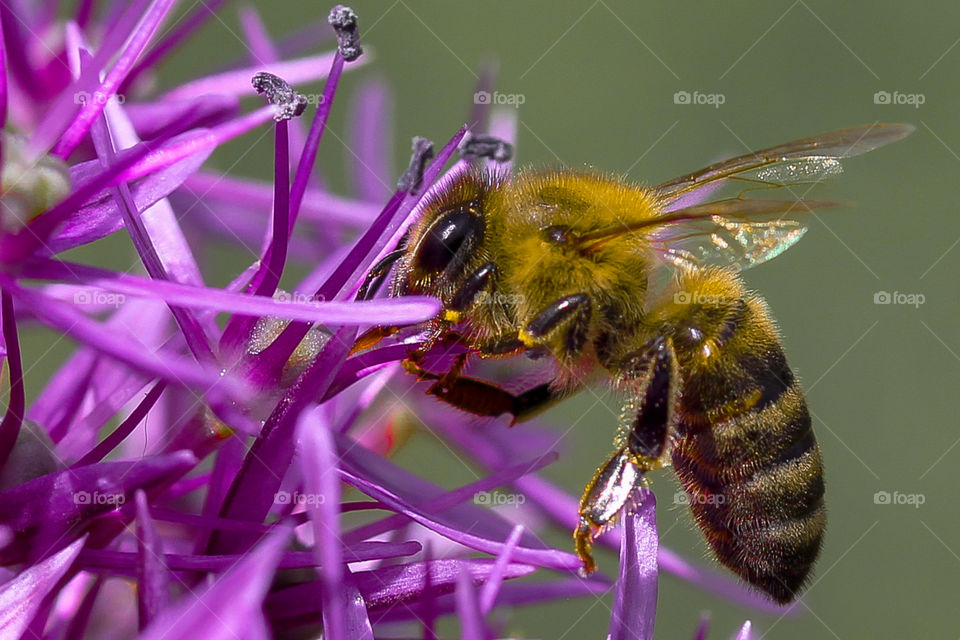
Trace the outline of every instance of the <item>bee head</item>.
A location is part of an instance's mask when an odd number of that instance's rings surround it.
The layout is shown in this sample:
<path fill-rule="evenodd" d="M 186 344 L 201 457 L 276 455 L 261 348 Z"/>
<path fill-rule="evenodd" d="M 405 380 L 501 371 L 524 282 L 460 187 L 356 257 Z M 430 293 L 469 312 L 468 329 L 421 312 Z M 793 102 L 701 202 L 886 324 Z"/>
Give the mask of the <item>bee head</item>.
<path fill-rule="evenodd" d="M 484 214 L 487 196 L 498 184 L 498 179 L 485 173 L 470 172 L 447 184 L 441 186 L 426 204 L 420 217 L 411 228 L 404 258 L 394 283 L 394 294 L 427 293 L 447 300 L 473 268 L 484 236 L 486 222 Z"/>

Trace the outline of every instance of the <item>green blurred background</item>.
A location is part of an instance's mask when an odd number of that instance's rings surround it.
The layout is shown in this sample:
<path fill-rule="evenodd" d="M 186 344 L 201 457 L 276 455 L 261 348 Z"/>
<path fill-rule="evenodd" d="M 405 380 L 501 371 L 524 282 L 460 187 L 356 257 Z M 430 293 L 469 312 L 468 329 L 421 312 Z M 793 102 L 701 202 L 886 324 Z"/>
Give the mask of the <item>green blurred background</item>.
<path fill-rule="evenodd" d="M 369 65 L 346 76 L 341 97 L 349 97 L 364 79 L 380 77 L 391 87 L 395 101 L 395 167 L 404 167 L 414 134 L 444 141 L 466 119 L 480 66 L 490 60 L 499 63 L 498 91 L 523 95 L 516 157 L 521 164 L 590 166 L 654 184 L 700 167 L 714 159 L 837 128 L 877 122 L 911 122 L 919 129 L 906 141 L 845 163 L 845 176 L 817 189 L 815 197 L 855 200 L 857 208 L 823 213 L 800 244 L 778 259 L 744 275 L 749 284 L 765 295 L 783 331 L 787 356 L 804 383 L 825 460 L 830 520 L 823 552 L 798 615 L 782 619 L 741 608 L 661 574 L 657 638 L 690 638 L 702 612 L 710 612 L 713 638 L 728 638 L 746 617 L 754 620 L 760 638 L 942 638 L 960 634 L 957 586 L 960 575 L 960 522 L 954 500 L 960 454 L 956 388 L 960 375 L 960 338 L 957 334 L 960 225 L 954 191 L 960 170 L 960 92 L 960 5 L 856 2 L 683 3 L 486 1 L 356 1 L 363 41 L 375 54 Z M 546 474 L 577 493 L 608 451 L 615 424 L 588 393 L 545 415 L 559 427 L 592 410 L 564 444 L 568 453 Z M 564 638 L 605 637 L 611 597 L 516 610 L 507 629 L 517 637 Z M 234 4 L 177 55 L 158 81 L 163 87 L 243 56 Z M 668 470 L 654 475 L 661 543 L 691 559 L 708 563 L 705 545 L 684 507 L 674 505 L 675 481 Z M 274 36 L 291 33 L 324 16 L 327 7 L 310 0 L 254 2 Z M 399 462 L 413 469 L 428 455 L 432 474 L 450 488 L 473 480 L 442 446 L 423 441 L 402 452 Z M 344 187 L 346 101 L 337 104 L 320 159 L 334 187 Z M 219 166 L 241 174 L 268 176 L 272 159 L 269 135 L 253 153 L 216 156 Z M 674 103 L 677 91 L 723 95 L 721 106 Z M 924 295 L 923 305 L 873 303 L 880 291 Z M 922 506 L 875 503 L 876 492 L 923 495 Z M 876 103 L 877 91 L 894 93 L 922 105 Z M 615 574 L 616 558 L 607 553 L 600 566 Z"/>

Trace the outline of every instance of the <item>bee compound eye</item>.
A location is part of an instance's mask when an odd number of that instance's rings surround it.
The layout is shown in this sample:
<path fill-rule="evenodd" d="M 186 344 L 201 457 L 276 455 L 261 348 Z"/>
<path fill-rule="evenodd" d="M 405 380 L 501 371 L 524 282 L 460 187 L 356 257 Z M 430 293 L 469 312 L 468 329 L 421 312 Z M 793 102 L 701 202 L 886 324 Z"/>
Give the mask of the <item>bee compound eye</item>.
<path fill-rule="evenodd" d="M 471 210 L 465 208 L 449 212 L 440 217 L 427 232 L 421 241 L 417 252 L 416 261 L 417 266 L 429 272 L 441 272 L 447 270 L 456 260 L 460 251 L 480 232 L 480 222 L 478 218 Z"/>

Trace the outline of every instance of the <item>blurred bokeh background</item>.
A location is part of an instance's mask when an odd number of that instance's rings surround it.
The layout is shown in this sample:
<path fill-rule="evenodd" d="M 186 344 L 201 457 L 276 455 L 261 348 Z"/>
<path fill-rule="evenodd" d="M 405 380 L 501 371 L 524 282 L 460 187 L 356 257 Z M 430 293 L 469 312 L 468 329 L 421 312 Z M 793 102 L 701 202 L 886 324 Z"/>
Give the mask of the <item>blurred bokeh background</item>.
<path fill-rule="evenodd" d="M 919 129 L 906 141 L 845 163 L 845 175 L 817 189 L 815 197 L 855 201 L 856 208 L 823 213 L 802 242 L 781 257 L 744 275 L 750 286 L 764 294 L 780 324 L 789 360 L 803 381 L 825 460 L 830 525 L 813 583 L 794 615 L 785 618 L 753 612 L 711 596 L 669 575 L 661 575 L 657 638 L 690 638 L 703 611 L 712 617 L 712 638 L 728 638 L 746 617 L 754 620 L 760 638 L 955 638 L 960 627 L 956 596 L 960 575 L 960 518 L 956 504 L 960 433 L 956 390 L 960 381 L 960 285 L 960 220 L 955 199 L 960 163 L 960 4 L 855 2 L 679 3 L 403 0 L 356 0 L 363 41 L 373 54 L 366 67 L 346 74 L 320 158 L 333 190 L 348 192 L 346 138 L 348 101 L 362 81 L 379 77 L 391 90 L 395 106 L 391 144 L 397 170 L 406 164 L 412 135 L 445 141 L 467 117 L 481 66 L 498 66 L 497 92 L 522 97 L 516 153 L 520 164 L 598 168 L 654 184 L 705 165 L 714 159 L 841 127 L 878 122 L 911 122 Z M 562 434 L 573 421 L 578 423 L 561 444 L 564 454 L 545 474 L 577 494 L 610 447 L 615 421 L 593 394 L 585 394 L 544 415 Z M 515 637 L 584 638 L 605 636 L 612 598 L 517 609 L 507 627 Z M 163 87 L 245 56 L 235 2 L 177 54 L 157 81 Z M 705 544 L 683 505 L 675 503 L 676 483 L 668 469 L 653 476 L 662 545 L 709 565 Z M 324 17 L 328 7 L 306 0 L 254 1 L 274 37 L 294 32 Z M 450 488 L 473 480 L 445 448 L 422 436 L 400 453 L 400 463 L 418 468 L 428 456 L 431 476 Z M 266 178 L 271 172 L 272 140 L 267 136 L 250 151 L 249 140 L 214 157 L 220 168 Z M 605 553 L 600 567 L 615 574 L 616 557 Z M 691 104 L 674 98 L 687 91 Z"/>

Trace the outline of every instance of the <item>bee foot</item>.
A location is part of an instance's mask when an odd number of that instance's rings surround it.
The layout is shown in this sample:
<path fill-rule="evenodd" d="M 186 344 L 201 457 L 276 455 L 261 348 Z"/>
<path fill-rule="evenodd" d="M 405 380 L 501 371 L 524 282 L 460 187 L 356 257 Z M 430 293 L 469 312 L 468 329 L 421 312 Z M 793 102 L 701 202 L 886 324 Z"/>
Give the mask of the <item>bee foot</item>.
<path fill-rule="evenodd" d="M 596 571 L 596 564 L 592 554 L 593 539 L 596 533 L 596 527 L 585 518 L 581 518 L 580 523 L 573 535 L 575 543 L 576 553 L 582 564 L 577 573 L 582 577 L 586 577 Z"/>

